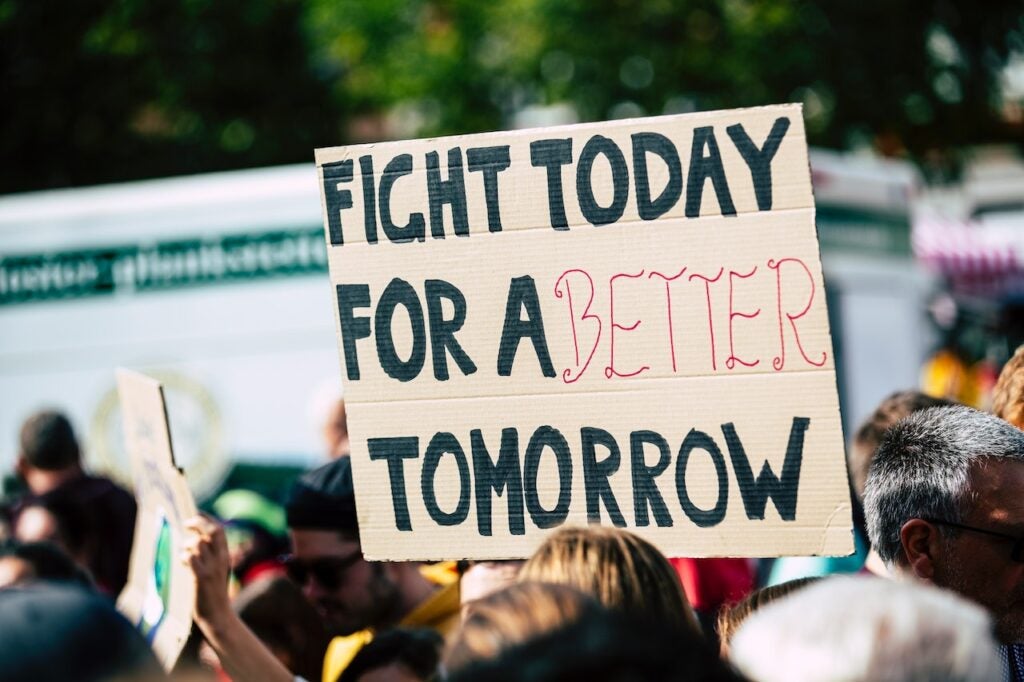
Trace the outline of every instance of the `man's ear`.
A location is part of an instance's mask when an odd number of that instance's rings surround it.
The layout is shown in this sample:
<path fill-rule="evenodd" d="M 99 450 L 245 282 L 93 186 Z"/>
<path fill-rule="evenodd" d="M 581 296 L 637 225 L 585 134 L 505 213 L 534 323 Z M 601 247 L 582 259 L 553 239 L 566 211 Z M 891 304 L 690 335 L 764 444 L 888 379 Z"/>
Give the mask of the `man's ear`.
<path fill-rule="evenodd" d="M 940 533 L 934 525 L 922 519 L 915 518 L 909 520 L 901 527 L 900 534 L 901 543 L 907 566 L 919 579 L 932 582 L 934 577 L 936 560 L 939 550 Z"/>
<path fill-rule="evenodd" d="M 16 459 L 15 464 L 15 470 L 20 476 L 24 478 L 27 474 L 30 467 L 28 463 L 25 459 L 23 455 L 19 454 Z"/>

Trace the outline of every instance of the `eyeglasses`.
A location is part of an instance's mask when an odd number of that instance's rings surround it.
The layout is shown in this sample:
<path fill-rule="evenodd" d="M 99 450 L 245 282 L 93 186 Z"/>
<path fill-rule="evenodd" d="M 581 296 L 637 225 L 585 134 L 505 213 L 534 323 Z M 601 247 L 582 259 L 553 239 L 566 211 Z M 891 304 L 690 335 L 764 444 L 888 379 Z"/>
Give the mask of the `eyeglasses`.
<path fill-rule="evenodd" d="M 1013 561 L 1024 563 L 1024 536 L 1019 537 L 1000 532 L 979 528 L 941 519 L 931 518 L 922 518 L 922 520 L 932 523 L 988 535 L 1012 541 L 1014 542 L 1010 556 Z"/>
<path fill-rule="evenodd" d="M 342 582 L 344 572 L 349 568 L 362 559 L 361 551 L 357 551 L 345 557 L 324 557 L 308 560 L 302 560 L 287 554 L 282 560 L 288 577 L 299 586 L 305 586 L 311 578 L 326 590 L 335 590 L 339 588 Z"/>

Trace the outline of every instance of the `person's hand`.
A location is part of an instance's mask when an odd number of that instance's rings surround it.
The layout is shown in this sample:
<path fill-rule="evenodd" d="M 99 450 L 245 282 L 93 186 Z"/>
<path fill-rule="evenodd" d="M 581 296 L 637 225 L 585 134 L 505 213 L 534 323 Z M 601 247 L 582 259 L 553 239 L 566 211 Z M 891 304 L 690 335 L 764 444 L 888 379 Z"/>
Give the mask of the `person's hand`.
<path fill-rule="evenodd" d="M 206 640 L 231 678 L 251 682 L 293 682 L 296 678 L 248 628 L 232 609 L 228 592 L 228 580 L 231 568 L 230 555 L 225 534 L 221 526 L 209 517 L 197 516 L 187 521 L 185 527 L 188 532 L 184 545 L 182 560 L 195 574 L 197 589 L 195 619 Z"/>
<path fill-rule="evenodd" d="M 228 583 L 231 566 L 229 550 L 223 528 L 216 522 L 206 516 L 197 516 L 187 521 L 185 525 L 188 534 L 184 543 L 183 562 L 191 568 L 195 576 L 197 588 L 196 603 L 196 619 L 215 625 L 232 612 L 228 590 Z"/>

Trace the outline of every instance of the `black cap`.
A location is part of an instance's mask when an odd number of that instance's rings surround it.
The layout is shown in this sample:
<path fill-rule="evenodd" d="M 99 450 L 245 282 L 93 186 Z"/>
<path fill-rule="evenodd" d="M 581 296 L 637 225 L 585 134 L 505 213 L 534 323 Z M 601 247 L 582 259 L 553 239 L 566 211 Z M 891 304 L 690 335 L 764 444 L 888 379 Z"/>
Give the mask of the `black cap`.
<path fill-rule="evenodd" d="M 144 637 L 102 596 L 68 585 L 37 583 L 28 586 L 0 589 L 0 676 L 7 681 L 45 682 L 72 679 L 91 682 L 114 679 L 160 679 L 162 671 Z"/>
<path fill-rule="evenodd" d="M 327 530 L 334 530 L 358 533 L 354 488 L 349 456 L 343 456 L 304 474 L 293 484 L 286 507 L 288 528 Z"/>

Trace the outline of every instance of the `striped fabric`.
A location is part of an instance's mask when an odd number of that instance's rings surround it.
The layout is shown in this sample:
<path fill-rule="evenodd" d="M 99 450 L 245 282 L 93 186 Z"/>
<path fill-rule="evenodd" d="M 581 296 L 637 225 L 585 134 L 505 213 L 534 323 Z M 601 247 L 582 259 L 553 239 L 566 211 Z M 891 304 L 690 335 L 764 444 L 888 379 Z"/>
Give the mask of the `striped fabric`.
<path fill-rule="evenodd" d="M 946 277 L 956 293 L 991 297 L 1024 296 L 1024 216 L 1019 225 L 1006 225 L 997 230 L 975 221 L 962 221 L 937 217 L 915 219 L 911 236 L 912 248 L 917 259 L 930 269 Z"/>

